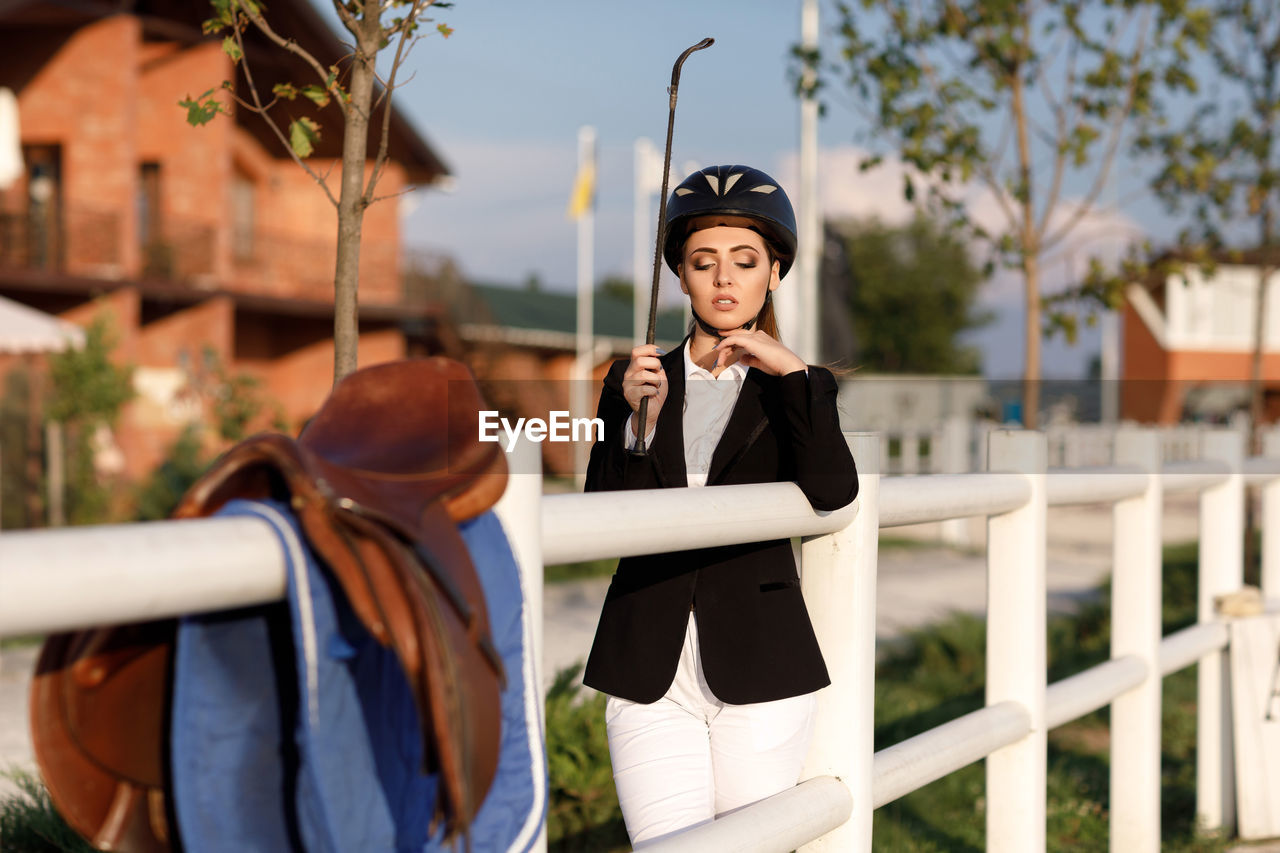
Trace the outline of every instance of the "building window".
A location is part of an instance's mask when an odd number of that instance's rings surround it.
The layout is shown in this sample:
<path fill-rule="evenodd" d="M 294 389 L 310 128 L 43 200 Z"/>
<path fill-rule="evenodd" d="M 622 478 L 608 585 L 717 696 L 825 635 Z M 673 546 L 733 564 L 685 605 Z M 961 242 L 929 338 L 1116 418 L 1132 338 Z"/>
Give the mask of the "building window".
<path fill-rule="evenodd" d="M 232 198 L 232 242 L 235 261 L 251 261 L 254 257 L 255 239 L 255 213 L 256 191 L 254 184 L 246 175 L 237 171 L 234 175 L 231 188 Z"/>
<path fill-rule="evenodd" d="M 160 190 L 161 186 L 161 172 L 159 163 L 151 162 L 143 162 L 140 167 L 137 200 L 137 217 L 140 245 L 145 248 L 162 240 Z"/>
<path fill-rule="evenodd" d="M 27 189 L 28 195 L 26 247 L 28 265 L 38 268 L 57 268 L 63 265 L 63 226 L 61 190 L 61 147 L 54 145 L 24 145 L 24 160 L 27 165 Z"/>
<path fill-rule="evenodd" d="M 135 203 L 138 239 L 141 252 L 144 277 L 171 278 L 173 274 L 173 247 L 165 241 L 162 223 L 161 190 L 161 168 L 159 163 L 153 162 L 140 163 Z"/>

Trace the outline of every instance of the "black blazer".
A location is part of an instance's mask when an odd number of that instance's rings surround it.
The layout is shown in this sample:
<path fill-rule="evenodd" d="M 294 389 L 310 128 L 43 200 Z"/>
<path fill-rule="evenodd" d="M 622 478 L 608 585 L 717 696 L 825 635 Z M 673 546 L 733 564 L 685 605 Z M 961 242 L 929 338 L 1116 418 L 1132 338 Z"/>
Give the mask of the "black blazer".
<path fill-rule="evenodd" d="M 831 683 L 802 598 L 790 541 L 779 540 L 622 558 L 608 590 L 583 681 L 601 692 L 647 704 L 663 697 L 675 677 L 691 605 L 696 603 L 701 658 L 708 685 L 719 700 L 732 704 L 747 704 L 806 694 Z M 777 377 L 749 368 L 733 411 L 712 458 L 707 485 L 796 481 L 816 510 L 834 510 L 849 504 L 857 494 L 857 472 L 838 423 L 835 379 L 824 367 Z M 632 411 L 622 395 L 621 383 L 628 361 L 616 360 L 606 376 L 597 414 L 605 424 L 604 437 L 592 449 L 586 480 L 586 491 L 687 486 L 683 431 L 684 365 L 683 345 L 661 358 L 669 387 L 648 455 L 636 459 L 623 446 L 622 432 Z M 662 519 L 652 519 L 654 535 L 661 536 Z"/>

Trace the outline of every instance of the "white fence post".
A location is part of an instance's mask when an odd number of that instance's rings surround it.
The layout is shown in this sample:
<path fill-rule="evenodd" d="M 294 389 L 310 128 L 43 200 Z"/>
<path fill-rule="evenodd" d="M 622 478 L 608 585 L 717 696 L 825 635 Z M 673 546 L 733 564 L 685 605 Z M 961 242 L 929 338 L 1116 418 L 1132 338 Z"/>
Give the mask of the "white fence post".
<path fill-rule="evenodd" d="M 540 727 L 542 745 L 546 744 L 545 697 L 543 652 L 544 648 L 543 603 L 544 572 L 542 541 L 542 497 L 543 487 L 541 446 L 522 437 L 507 454 L 509 476 L 504 494 L 494 508 L 503 526 L 520 570 L 520 578 L 531 635 L 532 685 L 536 700 L 536 712 Z M 545 853 L 548 844 L 546 820 L 542 822 L 541 832 L 530 849 L 534 853 Z"/>
<path fill-rule="evenodd" d="M 936 472 L 953 474 L 969 472 L 970 456 L 969 441 L 973 426 L 968 419 L 961 415 L 952 415 L 947 417 L 938 436 L 939 446 L 935 449 L 931 449 L 931 455 L 935 453 L 939 455 L 941 464 L 933 467 Z M 940 530 L 942 542 L 955 547 L 968 547 L 973 543 L 969 533 L 969 518 L 953 518 L 942 521 Z"/>
<path fill-rule="evenodd" d="M 831 775 L 844 781 L 852 794 L 853 812 L 846 824 L 801 848 L 808 853 L 824 851 L 870 852 L 872 837 L 872 771 L 874 748 L 874 689 L 877 557 L 879 524 L 880 437 L 873 433 L 849 433 L 845 434 L 859 472 L 858 512 L 853 522 L 842 531 L 804 540 L 802 547 L 802 588 L 832 683 L 819 693 L 815 731 L 803 777 Z"/>
<path fill-rule="evenodd" d="M 1260 528 L 1262 537 L 1260 585 L 1264 599 L 1280 599 L 1280 477 L 1268 481 L 1261 487 L 1261 519 Z M 1280 427 L 1272 427 L 1263 434 L 1263 457 L 1274 459 L 1280 458 Z"/>
<path fill-rule="evenodd" d="M 1202 452 L 1205 459 L 1226 462 L 1232 473 L 1224 483 L 1207 488 L 1201 492 L 1198 593 L 1198 621 L 1202 623 L 1216 621 L 1213 597 L 1240 589 L 1243 582 L 1244 487 L 1241 472 L 1244 453 L 1244 435 L 1236 430 L 1216 429 L 1203 434 Z M 1234 831 L 1234 764 L 1232 752 L 1230 687 L 1226 651 L 1217 651 L 1201 659 L 1197 667 L 1198 687 L 1197 720 L 1197 819 L 1199 826 L 1208 831 L 1220 830 L 1229 837 Z"/>
<path fill-rule="evenodd" d="M 1030 431 L 996 430 L 989 436 L 988 470 L 1028 475 L 1032 498 L 1022 508 L 989 517 L 987 547 L 987 706 L 1010 700 L 1026 708 L 1030 718 L 1031 732 L 1016 743 L 993 752 L 986 760 L 986 849 L 992 853 L 1034 853 L 1046 849 L 1046 757 L 1045 702 L 1046 678 L 1045 564 L 1047 443 L 1044 434 Z"/>
<path fill-rule="evenodd" d="M 1137 656 L 1146 666 L 1146 677 L 1140 685 L 1115 699 L 1111 707 L 1110 844 L 1111 853 L 1158 853 L 1160 848 L 1161 734 L 1161 699 L 1162 677 L 1159 665 L 1159 650 L 1162 637 L 1162 522 L 1163 490 L 1160 476 L 1160 439 L 1153 429 L 1120 428 L 1116 433 L 1114 458 L 1116 465 L 1137 465 L 1149 474 L 1146 490 L 1141 495 L 1116 502 L 1113 511 L 1112 643 L 1111 658 Z"/>
<path fill-rule="evenodd" d="M 507 454 L 509 474 L 506 489 L 494 509 L 503 525 L 520 569 L 523 589 L 533 633 L 534 652 L 533 657 L 537 671 L 536 683 L 542 701 L 543 673 L 543 598 L 544 570 L 542 559 L 542 493 L 543 489 L 540 446 L 522 437 Z"/>

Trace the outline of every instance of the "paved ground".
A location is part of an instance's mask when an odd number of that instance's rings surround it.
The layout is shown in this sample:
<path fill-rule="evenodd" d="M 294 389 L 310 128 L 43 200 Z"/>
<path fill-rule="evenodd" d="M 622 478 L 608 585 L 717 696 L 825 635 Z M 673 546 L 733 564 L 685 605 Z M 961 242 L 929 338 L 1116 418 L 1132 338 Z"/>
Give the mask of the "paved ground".
<path fill-rule="evenodd" d="M 31 768 L 34 763 L 27 726 L 27 709 L 28 687 L 37 651 L 34 647 L 14 649 L 6 649 L 0 656 L 0 771 L 10 767 Z M 13 790 L 7 779 L 0 778 L 0 798 Z"/>
<path fill-rule="evenodd" d="M 913 539 L 914 544 L 885 545 L 879 557 L 877 636 L 886 640 L 909 628 L 926 624 L 956 610 L 980 613 L 985 609 L 985 563 L 980 549 L 983 526 L 977 519 L 969 528 L 975 548 L 959 549 L 937 546 L 938 527 L 931 525 L 885 531 L 894 540 Z M 1068 610 L 1110 571 L 1111 520 L 1109 508 L 1055 508 L 1049 511 L 1047 558 L 1050 606 L 1053 611 Z M 545 635 L 544 672 L 548 682 L 558 670 L 586 658 L 608 580 L 596 580 L 548 586 L 544 600 Z M 27 687 L 35 656 L 34 648 L 7 650 L 0 654 L 0 766 L 32 767 L 32 759 L 26 723 Z M 1168 498 L 1164 533 L 1167 541 L 1195 540 L 1197 531 L 1194 499 Z M 6 783 L 0 779 L 0 796 L 4 796 Z"/>

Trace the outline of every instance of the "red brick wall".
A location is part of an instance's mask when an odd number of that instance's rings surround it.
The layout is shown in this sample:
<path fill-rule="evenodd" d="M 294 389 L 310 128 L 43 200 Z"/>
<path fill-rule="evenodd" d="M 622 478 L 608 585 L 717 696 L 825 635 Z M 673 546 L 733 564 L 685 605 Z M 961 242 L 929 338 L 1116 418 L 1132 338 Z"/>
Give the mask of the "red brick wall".
<path fill-rule="evenodd" d="M 292 430 L 296 431 L 304 421 L 315 413 L 328 395 L 333 383 L 334 348 L 331 340 L 323 340 L 266 363 L 250 367 L 246 365 L 246 370 L 264 379 L 264 389 L 269 396 L 280 403 Z M 359 365 L 362 367 L 406 357 L 404 337 L 396 329 L 362 333 L 359 339 Z"/>
<path fill-rule="evenodd" d="M 231 63 L 217 43 L 203 43 L 177 50 L 153 48 L 140 70 L 138 92 L 137 157 L 131 168 L 135 174 L 143 161 L 160 163 L 162 221 L 165 234 L 178 254 L 174 272 L 180 279 L 197 285 L 227 278 L 230 273 L 230 189 L 232 138 L 236 131 L 233 119 L 223 115 L 200 127 L 192 127 L 186 120 L 186 111 L 178 106 L 179 101 L 217 87 L 232 74 Z"/>
<path fill-rule="evenodd" d="M 141 364 L 155 366 L 174 366 L 185 360 L 188 364 L 195 364 L 207 346 L 211 348 L 224 365 L 229 364 L 233 356 L 234 324 L 234 306 L 230 297 L 215 297 L 149 323 L 140 331 L 137 362 Z"/>
<path fill-rule="evenodd" d="M 140 39 L 139 21 L 129 16 L 117 14 L 76 31 L 18 95 L 23 143 L 62 145 L 62 200 L 68 219 L 66 256 L 70 272 L 115 278 L 132 273 L 137 263 L 134 212 L 137 110 L 137 61 Z"/>
<path fill-rule="evenodd" d="M 257 144 L 248 139 L 238 145 L 238 162 L 243 162 L 242 171 L 258 180 L 259 218 L 261 222 L 264 254 L 236 270 L 235 288 L 283 296 L 332 302 L 337 226 L 336 210 L 313 178 L 291 160 L 260 160 L 252 153 Z M 360 298 L 363 304 L 396 305 L 400 300 L 398 197 L 388 197 L 367 208 L 362 227 Z M 379 180 L 375 196 L 393 196 L 404 188 L 404 172 L 398 164 L 390 163 Z M 329 173 L 328 185 L 335 199 L 338 195 L 341 164 L 333 161 L 307 161 L 317 174 Z M 335 126 L 321 131 L 338 134 L 342 128 Z"/>

